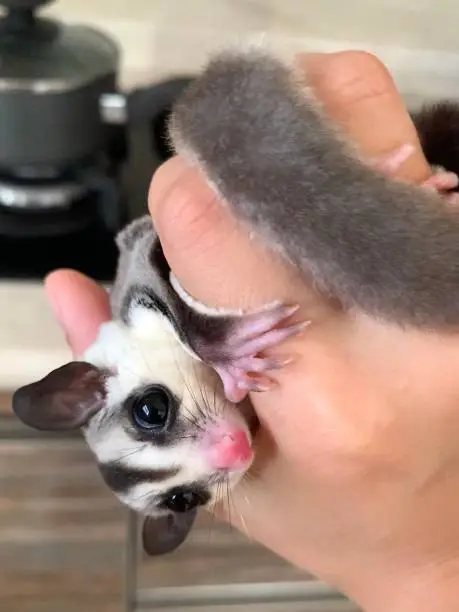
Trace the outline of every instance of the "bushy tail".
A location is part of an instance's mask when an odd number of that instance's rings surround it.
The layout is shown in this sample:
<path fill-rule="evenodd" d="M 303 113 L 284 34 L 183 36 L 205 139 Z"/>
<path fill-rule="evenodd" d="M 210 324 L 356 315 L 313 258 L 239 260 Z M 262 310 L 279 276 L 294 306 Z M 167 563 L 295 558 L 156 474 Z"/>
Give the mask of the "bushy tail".
<path fill-rule="evenodd" d="M 440 166 L 449 171 L 459 174 L 459 104 L 448 101 L 440 102 L 423 106 L 419 111 L 412 113 L 412 118 L 417 129 L 423 150 L 429 164 L 435 166 Z"/>
<path fill-rule="evenodd" d="M 207 181 L 251 232 L 302 270 L 315 286 L 336 298 L 346 307 L 357 308 L 378 318 L 430 328 L 459 325 L 459 215 L 448 207 L 438 195 L 401 182 L 391 181 L 355 158 L 337 135 L 299 76 L 275 59 L 261 53 L 241 54 L 227 52 L 215 57 L 175 104 L 170 121 L 171 140 L 176 152 L 201 169 Z M 414 118 L 429 162 L 459 172 L 459 106 L 443 104 L 421 110 Z"/>

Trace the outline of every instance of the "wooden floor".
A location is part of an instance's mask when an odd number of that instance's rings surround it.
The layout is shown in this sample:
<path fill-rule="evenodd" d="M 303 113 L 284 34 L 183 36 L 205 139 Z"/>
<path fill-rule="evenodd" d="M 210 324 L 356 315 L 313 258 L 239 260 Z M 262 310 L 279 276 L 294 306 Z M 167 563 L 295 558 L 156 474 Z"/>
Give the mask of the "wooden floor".
<path fill-rule="evenodd" d="M 16 439 L 0 439 L 0 610 L 7 612 L 119 612 L 123 611 L 124 557 L 126 537 L 126 513 L 102 482 L 86 447 L 80 440 L 63 440 L 57 437 L 51 440 L 22 439 L 18 435 Z M 207 515 L 202 517 L 189 542 L 176 554 L 154 561 L 138 558 L 139 587 L 144 588 L 206 584 L 305 580 L 305 576 L 260 547 L 250 543 L 241 535 L 228 527 L 212 523 Z M 323 607 L 300 605 L 278 605 L 284 612 L 315 611 L 333 612 L 352 609 L 337 603 Z M 272 606 L 253 606 L 253 612 L 270 611 Z M 237 608 L 221 607 L 221 612 Z"/>

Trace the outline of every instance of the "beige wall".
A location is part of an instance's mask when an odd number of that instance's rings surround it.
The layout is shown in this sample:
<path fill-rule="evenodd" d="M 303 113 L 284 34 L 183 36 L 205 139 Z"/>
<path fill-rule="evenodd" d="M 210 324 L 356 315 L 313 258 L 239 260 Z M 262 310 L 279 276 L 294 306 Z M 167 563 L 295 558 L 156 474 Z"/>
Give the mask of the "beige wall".
<path fill-rule="evenodd" d="M 49 11 L 69 21 L 87 22 L 103 28 L 118 39 L 124 50 L 122 77 L 124 84 L 160 77 L 170 73 L 196 69 L 205 59 L 208 52 L 226 43 L 263 35 L 273 46 L 287 52 L 304 49 L 364 48 L 379 54 L 393 72 L 403 92 L 409 95 L 415 93 L 422 95 L 459 95 L 459 0 L 59 0 Z"/>

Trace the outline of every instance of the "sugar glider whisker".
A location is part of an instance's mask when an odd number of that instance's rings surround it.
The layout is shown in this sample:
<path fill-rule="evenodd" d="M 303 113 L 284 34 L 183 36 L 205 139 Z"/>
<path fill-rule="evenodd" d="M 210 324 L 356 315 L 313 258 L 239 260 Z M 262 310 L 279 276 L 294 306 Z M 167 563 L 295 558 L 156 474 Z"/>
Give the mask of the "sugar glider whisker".
<path fill-rule="evenodd" d="M 120 252 L 118 268 L 110 296 L 113 319 L 102 326 L 98 337 L 82 356 L 15 392 L 12 407 L 18 418 L 31 427 L 50 430 L 81 429 L 108 487 L 128 506 L 145 516 L 143 545 L 151 555 L 174 551 L 187 537 L 199 508 L 214 503 L 223 487 L 236 485 L 252 466 L 255 419 L 247 394 L 266 390 L 265 382 L 289 361 L 276 356 L 276 347 L 305 328 L 309 322 L 294 317 L 299 306 L 277 302 L 253 312 L 219 311 L 199 303 L 182 288 L 170 270 L 151 219 L 147 215 L 131 223 L 116 239 Z M 459 225 L 456 209 L 436 192 L 399 183 L 360 159 L 324 115 L 292 69 L 279 60 L 261 52 L 226 51 L 216 55 L 177 101 L 171 115 L 170 136 L 175 151 L 201 170 L 205 179 L 252 235 L 277 252 L 348 309 L 356 309 L 398 324 L 438 329 L 459 324 Z M 416 117 L 426 151 L 437 134 L 432 126 L 444 110 L 437 108 Z M 442 171 L 429 184 L 439 190 L 455 188 L 458 183 Z M 457 174 L 459 163 L 440 162 L 435 147 L 429 161 Z M 459 129 L 454 129 L 444 139 L 459 144 Z M 448 122 L 459 125 L 456 107 Z"/>

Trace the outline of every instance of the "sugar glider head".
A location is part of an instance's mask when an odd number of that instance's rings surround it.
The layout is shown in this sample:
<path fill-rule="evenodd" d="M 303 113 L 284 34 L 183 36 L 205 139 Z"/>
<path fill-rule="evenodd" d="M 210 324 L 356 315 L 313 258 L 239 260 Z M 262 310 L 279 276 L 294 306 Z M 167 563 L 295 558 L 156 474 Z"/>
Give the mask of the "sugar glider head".
<path fill-rule="evenodd" d="M 146 517 L 143 529 L 144 548 L 148 554 L 163 554 L 174 550 L 184 541 L 193 524 L 198 508 L 213 503 L 242 477 L 251 464 L 253 455 L 250 430 L 241 403 L 237 408 L 225 398 L 218 378 L 214 371 L 191 356 L 178 341 L 167 320 L 154 312 L 140 308 L 132 314 L 135 325 L 129 326 L 114 320 L 104 324 L 95 343 L 86 351 L 81 361 L 74 361 L 55 370 L 39 381 L 18 389 L 13 398 L 13 409 L 18 418 L 29 426 L 42 430 L 59 430 L 80 429 L 95 457 L 102 476 L 107 485 L 124 504 Z"/>

